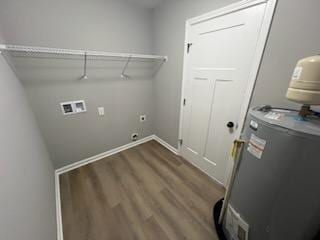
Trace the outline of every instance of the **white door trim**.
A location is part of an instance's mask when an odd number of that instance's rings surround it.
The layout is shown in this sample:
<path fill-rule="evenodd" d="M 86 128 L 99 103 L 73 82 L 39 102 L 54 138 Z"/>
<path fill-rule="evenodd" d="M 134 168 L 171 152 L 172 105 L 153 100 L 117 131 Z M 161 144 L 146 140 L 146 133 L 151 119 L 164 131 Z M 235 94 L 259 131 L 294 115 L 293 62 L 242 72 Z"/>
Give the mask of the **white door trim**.
<path fill-rule="evenodd" d="M 236 138 L 240 138 L 244 125 L 246 116 L 248 111 L 252 95 L 262 59 L 267 40 L 271 26 L 277 2 L 277 0 L 244 0 L 227 6 L 202 15 L 194 18 L 189 19 L 186 21 L 185 34 L 185 39 L 183 73 L 182 87 L 181 96 L 180 111 L 179 130 L 179 139 L 182 139 L 183 125 L 183 115 L 184 107 L 185 89 L 187 80 L 188 60 L 187 46 L 189 42 L 189 35 L 190 29 L 193 25 L 203 21 L 205 21 L 234 12 L 248 8 L 257 5 L 265 3 L 267 4 L 264 18 L 262 24 L 253 60 L 252 68 L 251 68 L 246 91 L 244 99 L 242 103 L 240 114 L 239 123 L 239 127 L 235 135 Z M 231 158 L 228 163 L 226 178 L 224 182 L 227 186 L 228 179 L 232 169 L 233 165 Z M 179 152 L 181 149 L 180 143 L 178 144 Z"/>
<path fill-rule="evenodd" d="M 257 5 L 264 3 L 271 2 L 273 2 L 269 0 L 243 0 L 226 6 L 201 15 L 187 20 L 190 26 L 191 25 L 192 25 L 215 18 L 238 11 Z"/>

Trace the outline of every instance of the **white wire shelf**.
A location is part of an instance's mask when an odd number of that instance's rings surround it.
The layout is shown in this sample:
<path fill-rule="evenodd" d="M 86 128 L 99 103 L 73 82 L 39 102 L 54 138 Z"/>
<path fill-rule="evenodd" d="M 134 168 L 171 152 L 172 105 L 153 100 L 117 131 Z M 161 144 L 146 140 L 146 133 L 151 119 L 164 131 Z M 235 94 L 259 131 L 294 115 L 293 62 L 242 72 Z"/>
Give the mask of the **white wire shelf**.
<path fill-rule="evenodd" d="M 122 79 L 137 79 L 150 78 L 154 76 L 165 62 L 168 60 L 167 56 L 127 53 L 105 52 L 101 51 L 81 50 L 41 47 L 0 44 L 0 51 L 22 81 L 29 82 L 49 80 L 56 79 L 72 80 L 73 79 L 114 79 L 118 77 Z"/>
<path fill-rule="evenodd" d="M 38 54 L 46 54 L 60 56 L 58 55 L 80 56 L 95 57 L 100 58 L 107 57 L 138 59 L 143 59 L 158 60 L 167 61 L 169 57 L 165 56 L 155 55 L 150 55 L 130 53 L 105 52 L 103 51 L 82 50 L 66 49 L 57 48 L 39 47 L 30 46 L 14 45 L 0 44 L 0 51 L 4 51 L 9 52 L 25 54 L 27 56 L 32 57 Z"/>

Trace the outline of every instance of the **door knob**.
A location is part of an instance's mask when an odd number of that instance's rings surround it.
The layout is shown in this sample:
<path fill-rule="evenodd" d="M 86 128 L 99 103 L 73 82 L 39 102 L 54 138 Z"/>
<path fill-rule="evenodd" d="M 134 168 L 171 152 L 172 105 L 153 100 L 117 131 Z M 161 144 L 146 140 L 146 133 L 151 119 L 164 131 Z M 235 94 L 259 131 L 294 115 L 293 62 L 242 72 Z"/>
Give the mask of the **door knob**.
<path fill-rule="evenodd" d="M 227 123 L 227 127 L 231 129 L 232 128 L 234 127 L 234 123 L 230 121 L 230 122 Z"/>

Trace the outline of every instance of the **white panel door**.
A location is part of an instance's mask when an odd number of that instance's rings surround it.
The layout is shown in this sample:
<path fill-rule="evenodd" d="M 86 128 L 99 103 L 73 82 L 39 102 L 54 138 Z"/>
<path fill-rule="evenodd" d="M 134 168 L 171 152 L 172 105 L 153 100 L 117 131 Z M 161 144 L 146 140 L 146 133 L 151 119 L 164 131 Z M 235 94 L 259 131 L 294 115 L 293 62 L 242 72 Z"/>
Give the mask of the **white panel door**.
<path fill-rule="evenodd" d="M 184 107 L 182 134 L 183 142 L 181 150 L 182 156 L 194 164 L 221 183 L 225 183 L 227 164 L 242 105 L 248 82 L 250 72 L 253 62 L 257 43 L 265 11 L 266 4 L 260 4 L 192 25 L 189 30 L 188 40 L 192 43 L 188 56 L 187 77 L 185 84 L 185 93 L 186 103 Z"/>

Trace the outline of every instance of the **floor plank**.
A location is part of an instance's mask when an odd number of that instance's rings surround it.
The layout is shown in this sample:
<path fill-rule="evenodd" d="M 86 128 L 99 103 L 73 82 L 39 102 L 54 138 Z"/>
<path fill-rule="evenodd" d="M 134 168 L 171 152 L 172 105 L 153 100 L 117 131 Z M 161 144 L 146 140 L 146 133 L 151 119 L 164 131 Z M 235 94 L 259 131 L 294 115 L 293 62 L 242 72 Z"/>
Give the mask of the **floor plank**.
<path fill-rule="evenodd" d="M 213 203 L 222 197 L 224 193 L 224 189 L 181 157 L 175 155 L 154 140 L 66 173 L 60 176 L 61 202 L 64 240 L 110 240 L 173 240 L 188 239 L 207 240 L 218 239 L 214 230 L 211 212 Z"/>

